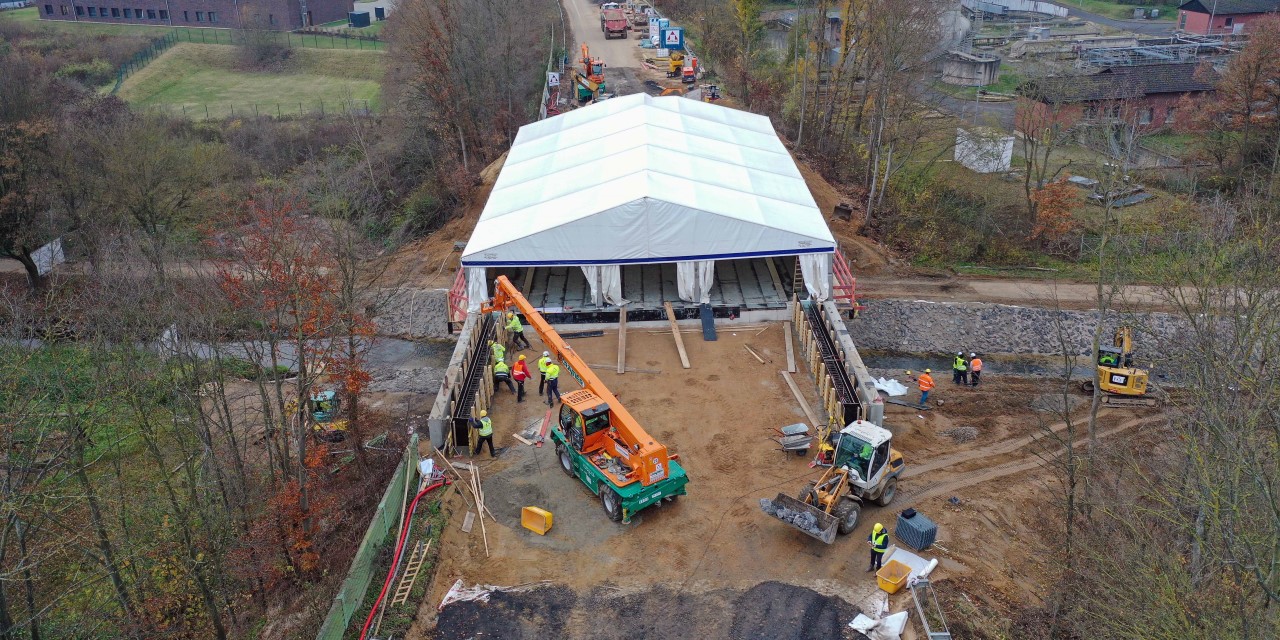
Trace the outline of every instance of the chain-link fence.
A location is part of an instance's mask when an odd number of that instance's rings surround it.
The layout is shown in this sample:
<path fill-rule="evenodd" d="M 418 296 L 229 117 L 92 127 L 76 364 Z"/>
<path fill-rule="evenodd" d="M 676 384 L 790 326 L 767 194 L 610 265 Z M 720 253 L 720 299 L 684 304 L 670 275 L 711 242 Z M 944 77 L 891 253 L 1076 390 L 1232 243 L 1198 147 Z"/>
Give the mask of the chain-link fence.
<path fill-rule="evenodd" d="M 335 33 L 304 33 L 265 31 L 248 31 L 221 29 L 194 29 L 181 27 L 168 29 L 166 35 L 156 40 L 147 48 L 137 54 L 118 68 L 116 81 L 111 93 L 116 93 L 125 79 L 145 66 L 174 44 L 181 42 L 208 44 L 238 45 L 270 43 L 293 48 L 310 48 L 381 51 L 386 50 L 386 43 L 371 36 L 359 35 L 342 35 Z"/>
<path fill-rule="evenodd" d="M 374 114 L 377 105 L 365 99 L 358 100 L 281 102 L 267 103 L 191 103 L 146 105 L 146 110 L 194 120 L 218 120 L 230 118 L 252 118 L 263 117 L 280 118 L 297 117 L 366 116 Z"/>
<path fill-rule="evenodd" d="M 1205 241 L 1204 235 L 1177 231 L 1154 234 L 1119 234 L 1106 237 L 1106 250 L 1110 255 L 1118 257 L 1130 257 L 1161 253 L 1180 253 L 1193 251 Z M 1076 259 L 1081 260 L 1095 256 L 1103 245 L 1104 237 L 1095 235 L 1084 235 L 1079 238 L 1079 244 Z"/>

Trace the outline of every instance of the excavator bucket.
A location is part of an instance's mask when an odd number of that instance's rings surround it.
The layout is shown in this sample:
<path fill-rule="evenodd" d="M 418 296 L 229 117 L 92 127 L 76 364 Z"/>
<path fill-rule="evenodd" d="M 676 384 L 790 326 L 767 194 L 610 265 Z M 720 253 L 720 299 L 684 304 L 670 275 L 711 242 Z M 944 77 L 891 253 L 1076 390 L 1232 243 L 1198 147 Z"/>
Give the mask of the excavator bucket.
<path fill-rule="evenodd" d="M 814 538 L 831 545 L 837 534 L 839 521 L 836 517 L 793 497 L 780 493 L 773 500 L 761 499 L 761 509 L 767 514 Z"/>

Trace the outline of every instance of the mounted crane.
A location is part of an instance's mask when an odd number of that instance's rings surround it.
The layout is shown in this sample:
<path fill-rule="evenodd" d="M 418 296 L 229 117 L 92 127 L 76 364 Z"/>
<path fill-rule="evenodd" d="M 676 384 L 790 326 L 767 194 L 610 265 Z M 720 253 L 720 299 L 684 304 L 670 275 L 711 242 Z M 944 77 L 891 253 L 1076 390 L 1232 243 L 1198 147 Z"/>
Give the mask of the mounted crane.
<path fill-rule="evenodd" d="M 647 433 L 585 362 L 505 276 L 499 276 L 495 282 L 495 297 L 482 306 L 484 313 L 505 312 L 514 306 L 537 333 L 552 356 L 583 388 L 563 395 L 561 407 L 550 433 L 563 471 L 581 481 L 600 498 L 602 507 L 611 520 L 626 522 L 641 509 L 685 495 L 688 477 L 674 455 Z"/>

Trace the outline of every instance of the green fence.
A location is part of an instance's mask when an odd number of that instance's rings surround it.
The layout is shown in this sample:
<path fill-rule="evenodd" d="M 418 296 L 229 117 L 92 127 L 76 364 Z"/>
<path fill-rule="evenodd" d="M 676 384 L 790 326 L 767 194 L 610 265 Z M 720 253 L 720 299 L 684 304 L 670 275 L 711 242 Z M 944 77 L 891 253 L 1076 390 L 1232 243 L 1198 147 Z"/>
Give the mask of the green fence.
<path fill-rule="evenodd" d="M 361 606 L 373 578 L 372 572 L 378 548 L 387 541 L 405 508 L 406 482 L 413 482 L 417 477 L 418 445 L 418 435 L 413 435 L 410 440 L 398 469 L 392 477 L 376 510 L 339 591 L 317 636 L 317 640 L 341 640 L 353 616 Z"/>
<path fill-rule="evenodd" d="M 368 100 L 358 99 L 342 101 L 316 101 L 261 103 L 207 103 L 153 104 L 143 107 L 149 111 L 157 111 L 172 116 L 179 116 L 195 120 L 218 120 L 227 118 L 266 117 L 280 118 L 287 117 L 324 117 L 338 115 L 350 115 L 365 116 L 372 115 L 377 107 Z"/>
<path fill-rule="evenodd" d="M 251 37 L 257 42 L 267 41 L 293 48 L 310 48 L 384 51 L 386 43 L 370 36 L 264 31 L 249 32 L 223 29 L 193 29 L 180 27 L 167 29 L 166 35 L 154 41 L 150 46 L 136 54 L 117 69 L 117 78 L 111 93 L 116 93 L 125 79 L 145 66 L 174 44 L 181 42 L 212 44 L 243 45 Z"/>

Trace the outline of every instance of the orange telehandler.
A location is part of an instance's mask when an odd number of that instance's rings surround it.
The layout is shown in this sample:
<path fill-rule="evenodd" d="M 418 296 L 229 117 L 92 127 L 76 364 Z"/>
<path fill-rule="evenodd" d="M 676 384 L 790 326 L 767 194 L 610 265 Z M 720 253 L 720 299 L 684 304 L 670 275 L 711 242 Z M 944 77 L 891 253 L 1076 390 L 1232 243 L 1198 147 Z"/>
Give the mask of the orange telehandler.
<path fill-rule="evenodd" d="M 580 480 L 600 498 L 603 509 L 612 521 L 629 522 L 632 515 L 644 508 L 665 501 L 669 502 L 686 493 L 687 475 L 674 455 L 669 455 L 666 447 L 652 438 L 592 371 L 585 362 L 528 301 L 504 275 L 495 280 L 495 297 L 482 307 L 485 313 L 505 312 L 514 306 L 538 334 L 552 356 L 569 375 L 582 385 L 582 389 L 564 394 L 558 416 L 552 423 L 551 433 L 562 469 L 569 475 Z"/>

